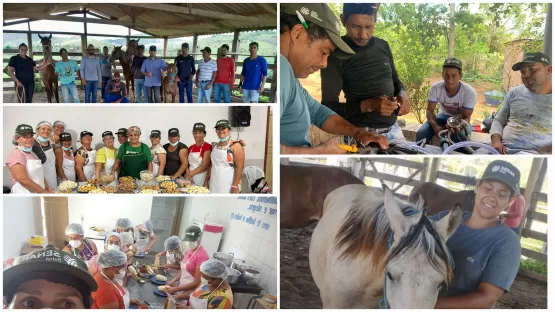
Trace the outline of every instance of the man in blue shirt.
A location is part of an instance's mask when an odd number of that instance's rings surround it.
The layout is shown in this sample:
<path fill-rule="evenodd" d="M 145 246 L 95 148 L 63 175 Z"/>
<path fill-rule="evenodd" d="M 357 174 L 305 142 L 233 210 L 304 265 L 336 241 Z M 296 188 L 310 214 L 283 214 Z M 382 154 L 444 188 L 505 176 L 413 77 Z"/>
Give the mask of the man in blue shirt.
<path fill-rule="evenodd" d="M 250 42 L 249 47 L 250 57 L 245 59 L 243 63 L 240 79 L 239 90 L 243 95 L 244 103 L 258 103 L 259 95 L 264 91 L 264 87 L 267 76 L 267 61 L 261 56 L 257 56 L 258 46 L 258 42 Z"/>
<path fill-rule="evenodd" d="M 75 60 L 69 60 L 67 50 L 64 48 L 60 49 L 60 54 L 63 60 L 55 63 L 55 73 L 59 78 L 61 87 L 62 95 L 66 103 L 71 103 L 72 98 L 74 103 L 80 103 L 78 93 L 77 87 L 75 81 L 75 76 L 76 72 L 79 76 L 79 66 Z"/>
<path fill-rule="evenodd" d="M 309 138 L 309 131 L 311 124 L 316 126 L 329 133 L 338 135 L 353 136 L 359 142 L 366 145 L 371 142 L 376 142 L 384 149 L 388 147 L 387 139 L 383 136 L 360 129 L 356 127 L 310 96 L 300 83 L 298 78 L 305 78 L 318 70 L 327 66 L 327 58 L 332 52 L 339 57 L 349 57 L 355 54 L 343 41 L 340 37 L 340 26 L 337 18 L 327 4 L 298 4 L 288 3 L 281 5 L 280 24 L 280 141 L 282 154 L 346 154 L 345 150 L 341 149 L 335 141 L 329 140 L 317 147 L 313 147 Z"/>
<path fill-rule="evenodd" d="M 495 160 L 490 163 L 485 170 L 475 189 L 476 197 L 472 213 L 463 212 L 462 221 L 457 229 L 448 239 L 447 246 L 453 258 L 455 264 L 453 278 L 449 286 L 441 290 L 435 308 L 442 309 L 480 309 L 492 308 L 502 295 L 508 292 L 518 272 L 521 255 L 520 236 L 500 221 L 499 215 L 507 209 L 520 191 L 520 170 L 507 161 Z M 447 210 L 437 214 L 431 218 L 437 222 L 451 211 Z"/>
<path fill-rule="evenodd" d="M 161 85 L 162 71 L 167 71 L 167 65 L 165 61 L 159 58 L 156 58 L 156 46 L 152 45 L 149 49 L 150 57 L 145 60 L 144 61 L 141 68 L 141 73 L 145 76 L 145 80 L 144 85 L 146 89 L 147 94 L 149 103 L 161 103 Z"/>
<path fill-rule="evenodd" d="M 188 54 L 189 50 L 189 43 L 182 43 L 182 53 L 176 57 L 174 63 L 177 68 L 177 76 L 180 78 L 178 83 L 180 103 L 185 103 L 185 91 L 187 95 L 187 99 L 188 103 L 192 103 L 193 98 L 192 95 L 192 77 L 196 74 L 195 62 L 194 57 Z"/>

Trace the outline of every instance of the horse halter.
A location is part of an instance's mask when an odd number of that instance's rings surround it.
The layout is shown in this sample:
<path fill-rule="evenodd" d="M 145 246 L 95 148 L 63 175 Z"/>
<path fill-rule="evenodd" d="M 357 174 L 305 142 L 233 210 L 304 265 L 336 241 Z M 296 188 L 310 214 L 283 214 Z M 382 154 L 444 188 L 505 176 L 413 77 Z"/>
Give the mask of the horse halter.
<path fill-rule="evenodd" d="M 382 309 L 388 309 L 387 297 L 386 293 L 387 273 L 387 265 L 386 263 L 386 268 L 384 274 L 383 293 L 383 297 L 379 302 L 379 308 Z M 388 249 L 390 249 L 392 245 L 393 241 L 393 231 L 391 231 L 388 241 Z M 415 215 L 420 211 L 416 210 L 411 210 L 406 212 L 405 216 L 411 216 Z M 454 260 L 449 250 L 447 249 L 450 259 L 451 268 L 454 268 L 455 266 Z"/>

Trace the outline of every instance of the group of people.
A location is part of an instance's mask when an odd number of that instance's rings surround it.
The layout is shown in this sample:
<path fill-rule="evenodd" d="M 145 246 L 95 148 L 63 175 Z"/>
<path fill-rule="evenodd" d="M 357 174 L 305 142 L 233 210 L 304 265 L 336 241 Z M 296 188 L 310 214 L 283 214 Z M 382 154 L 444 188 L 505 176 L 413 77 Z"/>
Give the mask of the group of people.
<path fill-rule="evenodd" d="M 85 103 L 97 103 L 98 88 L 101 90 L 102 101 L 106 103 L 128 103 L 129 101 L 125 83 L 121 79 L 120 72 L 112 72 L 115 67 L 107 46 L 103 46 L 103 54 L 98 55 L 93 44 L 88 44 L 87 53 L 82 59 L 80 65 L 74 60 L 68 58 L 68 51 L 64 48 L 60 49 L 61 62 L 48 60 L 39 66 L 27 54 L 28 46 L 22 42 L 19 47 L 19 54 L 11 57 L 8 64 L 9 74 L 16 85 L 16 92 L 22 103 L 32 103 L 35 80 L 35 71 L 39 71 L 48 66 L 54 66 L 55 75 L 59 78 L 63 98 L 66 103 L 80 103 L 76 81 L 80 79 L 85 92 Z M 202 57 L 196 69 L 194 56 L 189 55 L 189 43 L 182 43 L 181 54 L 175 58 L 174 63 L 177 69 L 176 80 L 178 84 L 180 103 L 185 103 L 185 94 L 189 103 L 193 102 L 192 93 L 193 77 L 198 93 L 198 103 L 211 103 L 212 90 L 214 90 L 214 103 L 231 103 L 231 93 L 235 88 L 235 74 L 236 68 L 234 59 L 228 56 L 229 45 L 225 44 L 221 46 L 219 54 L 215 60 L 211 56 L 211 50 L 208 46 L 201 50 Z M 162 59 L 156 56 L 157 48 L 154 44 L 149 47 L 149 55 L 145 57 L 145 46 L 140 44 L 130 64 L 136 89 L 136 99 L 138 103 L 160 103 L 163 74 L 169 65 Z M 268 66 L 264 57 L 258 55 L 258 42 L 250 42 L 249 47 L 250 56 L 243 61 L 238 91 L 243 94 L 244 103 L 258 103 L 259 96 L 264 90 Z"/>
<path fill-rule="evenodd" d="M 40 121 L 34 129 L 29 125 L 23 124 L 17 126 L 13 140 L 15 148 L 8 156 L 6 165 L 9 170 L 12 184 L 12 193 L 55 193 L 60 182 L 68 180 L 79 182 L 84 182 L 100 178 L 103 174 L 111 174 L 115 176 L 129 176 L 140 180 L 140 172 L 147 170 L 153 173 L 154 177 L 165 175 L 175 179 L 182 177 L 191 180 L 195 185 L 207 187 L 211 193 L 238 193 L 245 162 L 244 142 L 232 140 L 230 135 L 231 127 L 229 120 L 219 120 L 214 127 L 219 141 L 211 144 L 205 142 L 206 126 L 202 123 L 195 123 L 192 130 L 194 143 L 188 146 L 180 141 L 180 132 L 178 128 L 171 128 L 168 132 L 168 143 L 161 145 L 162 132 L 158 130 L 152 130 L 150 136 L 151 146 L 141 142 L 140 138 L 142 133 L 139 127 L 120 128 L 115 134 L 120 145 L 116 149 L 114 132 L 106 131 L 102 133 L 103 147 L 97 150 L 92 147 L 93 133 L 85 130 L 79 136 L 80 148 L 74 149 L 72 134 L 65 132 L 66 126 L 62 121 L 53 122 Z"/>
<path fill-rule="evenodd" d="M 391 49 L 387 41 L 373 36 L 379 5 L 374 3 L 345 3 L 339 20 L 326 4 L 281 4 L 280 21 L 280 136 L 281 152 L 285 154 L 338 154 L 347 153 L 335 141 L 329 140 L 318 146 L 313 146 L 309 137 L 309 129 L 312 124 L 331 134 L 344 136 L 345 144 L 377 142 L 382 148 L 387 148 L 389 140 L 404 140 L 403 132 L 397 124 L 397 118 L 410 112 L 411 103 L 396 70 Z M 520 71 L 524 85 L 514 88 L 508 92 L 490 130 L 492 147 L 502 154 L 532 151 L 543 153 L 551 153 L 551 115 L 544 112 L 551 112 L 552 90 L 551 78 L 552 68 L 550 58 L 542 52 L 525 53 L 523 60 L 513 65 L 513 71 Z M 469 122 L 476 103 L 476 91 L 462 80 L 462 62 L 456 58 L 447 58 L 443 66 L 443 80 L 433 84 L 428 95 L 427 122 L 417 131 L 417 139 L 430 139 L 443 130 L 449 117 L 458 117 Z M 303 88 L 298 79 L 306 77 L 321 69 L 322 103 L 318 102 Z M 452 131 L 473 132 L 468 125 Z M 339 102 L 340 91 L 345 93 L 346 103 Z M 346 36 L 341 36 L 340 24 L 346 28 Z M 436 116 L 435 109 L 438 104 L 440 113 Z"/>
<path fill-rule="evenodd" d="M 126 282 L 134 275 L 127 271 L 132 262 L 132 257 L 128 252 L 148 252 L 156 240 L 150 219 L 135 228 L 129 218 L 119 218 L 113 231 L 106 235 L 104 251 L 99 251 L 92 240 L 86 239 L 83 227 L 76 223 L 69 224 L 65 231 L 67 244 L 61 251 L 52 244 L 23 256 L 9 260 L 4 263 L 3 279 L 4 283 L 4 308 L 15 309 L 130 309 L 133 305 L 136 309 L 141 303 L 138 299 L 132 298 Z M 230 285 L 227 283 L 228 269 L 223 262 L 209 257 L 207 252 L 200 244 L 202 230 L 196 226 L 188 227 L 183 241 L 177 236 L 172 236 L 164 242 L 165 251 L 155 257 L 165 256 L 167 263 L 161 267 L 168 273 L 168 293 L 175 295 L 177 308 L 204 309 L 227 309 L 232 307 L 233 297 Z"/>

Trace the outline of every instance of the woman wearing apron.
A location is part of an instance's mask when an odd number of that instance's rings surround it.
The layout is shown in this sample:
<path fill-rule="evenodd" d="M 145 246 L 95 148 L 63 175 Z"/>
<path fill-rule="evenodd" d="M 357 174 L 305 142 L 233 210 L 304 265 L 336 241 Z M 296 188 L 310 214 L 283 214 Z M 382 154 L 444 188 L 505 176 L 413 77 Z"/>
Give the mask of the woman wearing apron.
<path fill-rule="evenodd" d="M 105 131 L 102 135 L 103 142 L 105 145 L 103 148 L 99 149 L 96 155 L 95 164 L 95 176 L 98 178 L 105 174 L 111 174 L 113 168 L 115 164 L 117 154 L 117 150 L 114 146 L 114 137 L 112 131 Z M 115 176 L 117 180 L 117 171 Z"/>
<path fill-rule="evenodd" d="M 34 133 L 32 127 L 25 124 L 17 126 L 12 143 L 17 146 L 8 156 L 5 166 L 9 169 L 12 186 L 11 192 L 15 194 L 44 193 L 53 193 L 47 184 L 45 180 L 42 162 L 38 156 L 32 152 L 32 148 L 34 140 L 33 137 Z"/>
<path fill-rule="evenodd" d="M 165 255 L 167 263 L 161 266 L 166 272 L 169 280 L 171 280 L 177 276 L 180 272 L 180 263 L 184 257 L 183 253 L 181 249 L 181 239 L 177 236 L 174 235 L 165 240 L 164 244 L 165 250 L 155 256 L 155 261 L 154 266 L 158 265 L 159 267 L 160 262 L 159 258 L 164 255 Z"/>
<path fill-rule="evenodd" d="M 189 297 L 189 308 L 194 309 L 232 309 L 233 303 L 233 294 L 230 286 L 226 280 L 228 276 L 228 269 L 224 263 L 216 259 L 210 259 L 202 264 L 200 268 L 202 279 L 202 285 L 195 290 Z M 187 308 L 183 303 L 176 304 L 176 308 Z"/>
<path fill-rule="evenodd" d="M 188 150 L 187 146 L 179 141 L 180 137 L 179 130 L 176 128 L 171 128 L 168 132 L 168 138 L 170 142 L 163 146 L 166 151 L 166 164 L 164 174 L 169 176 L 173 179 L 179 178 L 184 174 L 187 169 L 188 165 Z"/>
<path fill-rule="evenodd" d="M 68 180 L 76 182 L 75 161 L 73 153 L 72 144 L 72 139 L 71 134 L 67 133 L 61 133 L 59 141 L 60 145 L 55 148 L 56 162 L 56 168 L 58 179 L 58 184 L 64 181 Z"/>
<path fill-rule="evenodd" d="M 245 158 L 244 149 L 241 143 L 237 141 L 232 141 L 229 132 L 231 128 L 228 120 L 221 120 L 216 123 L 216 133 L 219 139 L 219 143 L 214 143 L 211 155 L 211 166 L 209 182 L 209 187 L 210 193 L 239 193 L 239 185 L 244 166 L 244 162 Z"/>
<path fill-rule="evenodd" d="M 82 146 L 76 151 L 75 156 L 76 171 L 78 182 L 86 182 L 95 178 L 95 165 L 96 155 L 97 151 L 92 148 L 92 139 L 93 133 L 86 131 L 82 131 L 80 134 L 80 142 Z"/>
<path fill-rule="evenodd" d="M 186 229 L 184 250 L 188 250 L 180 264 L 181 270 L 179 274 L 166 284 L 171 287 L 167 289 L 167 292 L 172 295 L 179 302 L 185 302 L 188 297 L 187 293 L 195 289 L 201 284 L 200 265 L 210 258 L 205 248 L 200 245 L 200 240 L 202 232 L 200 228 L 196 226 L 191 226 Z"/>
<path fill-rule="evenodd" d="M 135 227 L 134 236 L 135 234 L 135 245 L 139 251 L 141 251 L 147 254 L 156 242 L 156 236 L 153 232 L 153 225 L 151 221 L 147 220 L 142 224 Z"/>
<path fill-rule="evenodd" d="M 188 158 L 189 162 L 189 167 L 185 175 L 185 178 L 192 180 L 195 185 L 200 186 L 208 187 L 208 179 L 206 179 L 207 173 L 211 163 L 211 156 L 212 146 L 204 141 L 206 134 L 205 125 L 202 123 L 195 123 L 193 127 L 193 136 L 196 144 L 189 146 L 189 154 Z"/>
<path fill-rule="evenodd" d="M 140 141 L 141 129 L 136 126 L 132 126 L 127 130 L 129 141 L 121 145 L 118 151 L 117 161 L 112 169 L 112 174 L 115 174 L 120 167 L 122 168 L 120 176 L 130 176 L 137 179 L 140 179 L 140 172 L 146 170 L 152 171 L 152 156 L 149 147 Z"/>
<path fill-rule="evenodd" d="M 35 140 L 33 144 L 33 152 L 41 159 L 46 183 L 49 187 L 55 191 L 57 190 L 57 185 L 56 162 L 54 150 L 53 145 L 50 144 L 50 138 L 52 131 L 52 126 L 49 122 L 45 121 L 41 121 L 36 128 L 37 134 Z"/>
<path fill-rule="evenodd" d="M 50 140 L 51 144 L 53 144 L 55 148 L 56 148 L 61 146 L 60 138 L 61 140 L 61 134 L 64 133 L 65 129 L 65 123 L 61 121 L 58 120 L 53 123 L 53 133 Z"/>
<path fill-rule="evenodd" d="M 83 260 L 89 267 L 90 260 L 98 253 L 97 248 L 94 242 L 90 240 L 84 238 L 84 232 L 83 228 L 80 224 L 76 223 L 70 223 L 66 228 L 65 233 L 68 243 L 62 250 L 76 256 Z"/>
<path fill-rule="evenodd" d="M 155 177 L 163 175 L 164 173 L 166 162 L 166 151 L 160 143 L 161 133 L 159 130 L 152 130 L 151 133 L 150 138 L 152 145 L 150 148 L 153 160 L 153 174 Z"/>

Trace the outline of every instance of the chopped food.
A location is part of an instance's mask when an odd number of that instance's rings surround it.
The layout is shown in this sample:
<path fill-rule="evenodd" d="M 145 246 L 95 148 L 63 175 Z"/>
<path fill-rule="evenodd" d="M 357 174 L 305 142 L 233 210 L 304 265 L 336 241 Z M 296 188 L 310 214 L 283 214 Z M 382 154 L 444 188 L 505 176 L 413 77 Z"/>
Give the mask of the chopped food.
<path fill-rule="evenodd" d="M 86 184 L 88 185 L 83 185 L 78 187 L 78 192 L 85 193 L 87 193 L 91 191 L 96 189 L 96 186 L 92 184 Z"/>
<path fill-rule="evenodd" d="M 194 185 L 187 187 L 184 190 L 185 193 L 192 194 L 206 194 L 210 193 L 208 189 L 204 187 L 198 186 L 192 186 Z"/>
<path fill-rule="evenodd" d="M 140 191 L 139 194 L 158 194 L 159 192 L 159 191 L 148 189 L 144 189 Z"/>
<path fill-rule="evenodd" d="M 164 176 L 159 176 L 155 179 L 159 182 L 171 180 L 171 177 L 170 176 L 166 176 L 162 175 Z"/>
<path fill-rule="evenodd" d="M 116 193 L 117 191 L 116 187 L 110 186 L 101 186 L 100 189 L 107 193 Z"/>
<path fill-rule="evenodd" d="M 178 187 L 176 183 L 172 181 L 165 181 L 161 183 L 160 186 L 162 188 L 170 190 L 176 190 Z"/>
<path fill-rule="evenodd" d="M 89 194 L 109 194 L 101 189 L 95 189 L 90 191 L 89 190 Z"/>
<path fill-rule="evenodd" d="M 140 179 L 143 181 L 150 181 L 154 179 L 154 177 L 153 173 L 147 170 L 140 172 Z"/>
<path fill-rule="evenodd" d="M 59 192 L 69 193 L 79 185 L 75 182 L 70 180 L 66 180 L 66 181 L 61 182 L 58 187 L 58 189 L 61 191 Z"/>
<path fill-rule="evenodd" d="M 105 174 L 100 177 L 100 181 L 103 183 L 110 183 L 114 181 L 115 179 L 115 175 L 113 174 Z"/>

